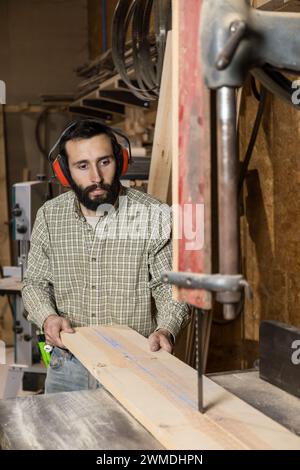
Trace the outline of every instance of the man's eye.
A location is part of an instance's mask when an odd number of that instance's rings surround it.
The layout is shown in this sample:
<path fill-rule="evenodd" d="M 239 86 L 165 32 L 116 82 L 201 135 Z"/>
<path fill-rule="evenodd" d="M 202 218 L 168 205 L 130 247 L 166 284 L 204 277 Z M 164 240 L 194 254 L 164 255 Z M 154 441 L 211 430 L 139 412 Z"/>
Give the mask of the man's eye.
<path fill-rule="evenodd" d="M 111 161 L 112 160 L 108 158 L 106 159 L 101 160 L 100 164 L 103 166 L 104 166 L 108 165 Z"/>
<path fill-rule="evenodd" d="M 79 167 L 78 168 L 83 170 L 87 168 L 87 165 L 85 164 L 81 164 L 77 166 Z"/>

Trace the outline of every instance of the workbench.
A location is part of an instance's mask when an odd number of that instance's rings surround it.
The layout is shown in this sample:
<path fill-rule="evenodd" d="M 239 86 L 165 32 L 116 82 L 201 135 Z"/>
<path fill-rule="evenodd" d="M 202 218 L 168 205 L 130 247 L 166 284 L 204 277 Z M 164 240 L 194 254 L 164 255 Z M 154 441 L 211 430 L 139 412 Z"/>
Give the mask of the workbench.
<path fill-rule="evenodd" d="M 101 388 L 97 390 L 67 392 L 45 395 L 37 395 L 7 400 L 0 400 L 0 449 L 35 450 L 65 450 L 69 449 L 112 450 L 135 449 L 139 450 L 158 449 L 162 448 L 158 441 L 123 408 L 105 389 Z"/>
<path fill-rule="evenodd" d="M 271 418 L 300 437 L 300 399 L 261 379 L 257 370 L 246 370 L 244 371 L 238 371 L 214 374 L 208 376 L 215 382 L 220 385 L 233 394 Z"/>
<path fill-rule="evenodd" d="M 0 401 L 0 444 L 3 448 L 20 449 L 84 449 L 115 450 L 134 449 L 141 450 L 164 448 L 168 450 L 300 450 L 300 400 L 259 378 L 258 371 L 236 372 L 203 376 L 205 414 L 199 413 L 197 406 L 197 372 L 165 351 L 151 352 L 146 338 L 124 325 L 104 326 L 77 327 L 74 334 L 61 333 L 65 345 L 83 364 L 103 386 L 100 390 L 62 393 Z"/>
<path fill-rule="evenodd" d="M 87 391 L 67 392 L 56 394 L 38 395 L 10 400 L 0 400 L 0 448 L 5 449 L 96 449 L 100 450 L 143 449 L 162 449 L 161 444 L 120 405 L 105 389 Z M 212 374 L 208 377 L 232 393 L 295 433 L 300 436 L 300 400 L 272 385 L 260 379 L 258 371 L 254 370 Z"/>
<path fill-rule="evenodd" d="M 0 295 L 11 295 L 15 294 L 15 295 L 19 294 L 20 296 L 21 292 L 21 281 L 15 278 L 11 277 L 0 278 Z"/>

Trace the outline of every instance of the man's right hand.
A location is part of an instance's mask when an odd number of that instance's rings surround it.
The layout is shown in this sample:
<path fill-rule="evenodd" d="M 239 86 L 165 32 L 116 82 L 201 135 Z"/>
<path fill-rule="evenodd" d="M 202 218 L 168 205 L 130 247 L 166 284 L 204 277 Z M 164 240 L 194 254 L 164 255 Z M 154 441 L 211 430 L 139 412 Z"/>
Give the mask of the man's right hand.
<path fill-rule="evenodd" d="M 60 335 L 61 331 L 68 333 L 75 333 L 74 329 L 71 327 L 70 323 L 67 319 L 54 314 L 50 314 L 46 319 L 43 326 L 44 333 L 45 335 L 46 343 L 52 346 L 57 346 L 60 348 L 65 348 L 65 347 L 61 340 Z"/>

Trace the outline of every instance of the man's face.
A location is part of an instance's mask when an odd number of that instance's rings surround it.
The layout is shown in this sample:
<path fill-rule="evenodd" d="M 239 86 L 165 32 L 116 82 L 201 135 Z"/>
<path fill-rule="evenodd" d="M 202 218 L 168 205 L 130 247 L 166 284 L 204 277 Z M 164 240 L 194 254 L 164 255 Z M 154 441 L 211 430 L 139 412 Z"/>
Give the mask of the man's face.
<path fill-rule="evenodd" d="M 110 138 L 106 134 L 102 134 L 86 139 L 81 139 L 71 140 L 66 143 L 66 149 L 70 173 L 74 183 L 70 185 L 75 192 L 80 202 L 89 210 L 96 211 L 100 204 L 114 204 L 117 198 L 119 190 L 119 181 L 116 175 L 116 163 Z"/>

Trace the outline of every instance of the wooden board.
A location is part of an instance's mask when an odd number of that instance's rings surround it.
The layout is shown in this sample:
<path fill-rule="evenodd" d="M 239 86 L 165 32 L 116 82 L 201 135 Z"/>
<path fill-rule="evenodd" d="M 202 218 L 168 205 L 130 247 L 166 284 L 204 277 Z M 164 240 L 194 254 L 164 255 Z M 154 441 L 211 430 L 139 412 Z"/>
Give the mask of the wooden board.
<path fill-rule="evenodd" d="M 147 193 L 157 198 L 162 202 L 172 202 L 168 200 L 168 195 L 170 191 L 171 177 L 172 145 L 172 59 L 172 33 L 169 31 L 167 39 L 162 76 L 160 93 L 158 105 L 153 144 L 153 149 L 152 153 Z"/>
<path fill-rule="evenodd" d="M 193 0 L 193 9 L 191 3 L 183 0 L 173 0 L 172 16 L 173 28 L 172 60 L 173 64 L 172 91 L 173 111 L 172 135 L 173 143 L 172 154 L 173 204 L 180 209 L 174 213 L 173 260 L 173 271 L 178 272 L 211 273 L 211 193 L 210 140 L 209 91 L 205 88 L 202 72 L 200 31 L 203 0 Z M 211 295 L 208 291 L 180 288 L 174 288 L 175 297 L 203 309 L 211 309 Z"/>
<path fill-rule="evenodd" d="M 6 157 L 5 146 L 5 137 L 4 114 L 4 106 L 0 104 L 0 266 L 7 266 L 11 265 L 11 250 L 9 234 L 8 192 L 7 183 Z M 0 297 L 0 317 L 2 317 L 2 328 L 0 325 L 0 339 L 4 340 L 7 344 L 12 342 L 12 315 L 8 301 L 5 297 Z"/>
<path fill-rule="evenodd" d="M 11 264 L 11 255 L 9 233 L 9 226 L 8 205 L 7 182 L 6 162 L 5 147 L 4 115 L 3 107 L 4 106 L 0 105 L 0 243 L 0 262 L 2 266 Z"/>
<path fill-rule="evenodd" d="M 4 278 L 0 279 L 0 291 L 10 293 L 21 293 L 21 281 L 18 280 L 12 277 L 6 277 L 8 278 Z"/>
<path fill-rule="evenodd" d="M 197 409 L 197 375 L 196 371 L 164 351 L 153 353 L 149 351 L 148 340 L 126 326 L 96 326 L 77 328 L 75 334 L 62 334 L 63 341 L 66 346 L 125 408 L 168 449 L 300 449 L 300 438 L 247 404 L 207 378 L 204 378 L 204 402 L 207 412 L 202 416 Z"/>

